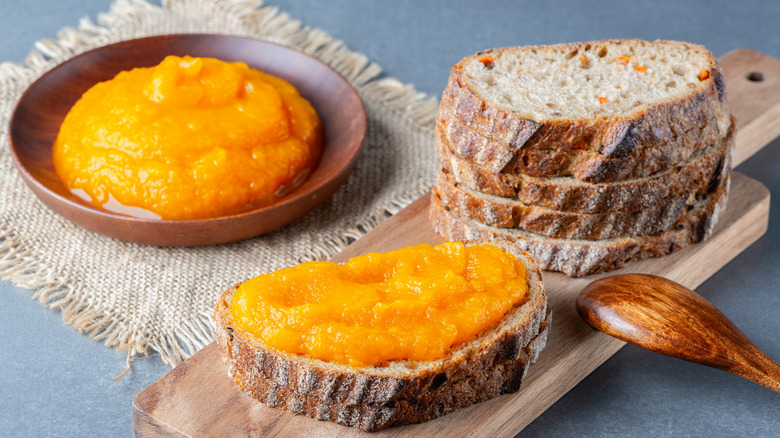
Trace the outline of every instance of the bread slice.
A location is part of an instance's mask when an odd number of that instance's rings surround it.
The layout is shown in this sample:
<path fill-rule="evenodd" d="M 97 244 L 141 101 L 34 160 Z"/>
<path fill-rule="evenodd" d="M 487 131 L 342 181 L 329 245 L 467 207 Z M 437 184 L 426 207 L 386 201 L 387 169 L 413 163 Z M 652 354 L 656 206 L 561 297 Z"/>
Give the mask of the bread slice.
<path fill-rule="evenodd" d="M 463 240 L 482 239 L 509 244 L 518 251 L 527 251 L 542 269 L 562 272 L 570 276 L 577 277 L 608 271 L 620 268 L 630 261 L 666 255 L 708 237 L 726 205 L 729 187 L 729 179 L 727 174 L 724 189 L 695 204 L 693 209 L 671 229 L 661 233 L 650 235 L 599 240 L 556 239 L 523 230 L 491 227 L 467 218 L 459 216 L 445 206 L 434 190 L 431 199 L 430 216 L 434 229 L 445 238 L 451 240 Z"/>
<path fill-rule="evenodd" d="M 571 176 L 585 182 L 600 183 L 647 177 L 655 173 L 668 169 L 676 164 L 687 160 L 706 146 L 713 143 L 726 134 L 730 119 L 728 111 L 723 108 L 708 111 L 714 114 L 712 123 L 699 129 L 693 129 L 680 133 L 674 138 L 661 144 L 652 143 L 647 147 L 640 146 L 627 155 L 616 157 L 607 157 L 589 150 L 571 150 L 572 144 L 550 143 L 560 147 L 551 148 L 519 147 L 508 162 L 493 160 L 497 154 L 503 154 L 508 145 L 489 139 L 468 128 L 450 115 L 443 100 L 437 119 L 436 135 L 442 135 L 451 146 L 453 153 L 496 172 L 537 177 L 552 177 Z M 536 136 L 526 144 L 536 141 Z"/>
<path fill-rule="evenodd" d="M 443 138 L 436 138 L 442 171 L 451 176 L 455 182 L 476 191 L 502 197 L 513 198 L 527 205 L 534 205 L 560 211 L 589 214 L 619 211 L 631 212 L 653 207 L 662 200 L 674 198 L 679 195 L 699 192 L 703 187 L 715 187 L 731 167 L 731 155 L 734 147 L 735 131 L 733 124 L 726 136 L 684 162 L 649 177 L 610 183 L 586 183 L 571 177 L 542 178 L 493 172 L 489 169 L 472 163 L 452 153 Z"/>
<path fill-rule="evenodd" d="M 724 189 L 726 180 L 722 179 L 716 188 L 704 187 L 698 193 L 680 194 L 636 212 L 627 212 L 613 211 L 608 213 L 582 214 L 563 212 L 533 205 L 527 205 L 513 199 L 499 197 L 474 191 L 455 182 L 446 173 L 440 172 L 434 191 L 445 207 L 459 216 L 490 226 L 500 228 L 517 228 L 554 238 L 581 239 L 591 240 L 621 237 L 632 237 L 663 232 L 674 226 L 694 204 L 697 200 L 701 201 L 708 195 Z"/>
<path fill-rule="evenodd" d="M 503 169 L 522 150 L 514 169 L 536 176 L 565 175 L 569 172 L 582 181 L 602 182 L 649 175 L 687 158 L 725 134 L 731 122 L 721 72 L 713 55 L 700 45 L 673 41 L 607 40 L 546 46 L 511 47 L 484 51 L 464 59 L 453 67 L 442 100 L 440 118 L 450 120 L 449 127 L 455 120 L 491 142 L 488 148 L 472 141 L 457 142 L 455 152 L 496 172 Z M 544 167 L 537 164 L 541 152 L 551 152 L 560 162 L 540 173 Z M 602 164 L 604 158 L 633 157 L 621 161 L 621 166 Z"/>
<path fill-rule="evenodd" d="M 215 311 L 217 342 L 230 377 L 246 393 L 267 405 L 314 418 L 372 431 L 395 425 L 423 422 L 467 406 L 507 393 L 517 391 L 527 371 L 545 345 L 551 317 L 540 269 L 528 254 L 517 251 L 514 247 L 500 243 L 477 241 L 468 244 L 492 243 L 513 254 L 526 265 L 528 292 L 525 300 L 510 310 L 501 321 L 468 341 L 452 348 L 441 359 L 430 361 L 393 361 L 374 366 L 357 368 L 273 350 L 235 326 L 230 311 L 232 296 L 238 284 L 222 293 L 218 300 Z"/>

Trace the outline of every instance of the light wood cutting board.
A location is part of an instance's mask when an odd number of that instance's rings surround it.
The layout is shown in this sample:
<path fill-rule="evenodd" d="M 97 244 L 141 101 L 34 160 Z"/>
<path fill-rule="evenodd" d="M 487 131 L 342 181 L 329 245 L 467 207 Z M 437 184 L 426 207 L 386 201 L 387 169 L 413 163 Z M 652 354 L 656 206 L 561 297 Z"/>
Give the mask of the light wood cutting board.
<path fill-rule="evenodd" d="M 265 406 L 239 391 L 228 377 L 214 342 L 138 394 L 133 401 L 133 420 L 136 436 L 328 436 L 333 437 L 374 436 L 513 436 L 622 347 L 625 343 L 595 331 L 586 325 L 576 313 L 574 302 L 577 294 L 586 284 L 604 275 L 573 279 L 558 273 L 545 272 L 544 279 L 553 313 L 553 319 L 547 345 L 525 379 L 519 392 L 502 396 L 422 424 L 391 428 L 371 434 L 328 422 L 322 422 Z M 640 272 L 661 275 L 694 289 L 761 236 L 768 226 L 769 193 L 763 184 L 734 172 L 728 207 L 711 238 L 667 257 L 631 263 L 619 272 Z M 780 134 L 780 61 L 752 50 L 737 50 L 721 58 L 730 105 L 738 120 L 737 148 L 734 159 L 735 167 Z M 422 243 L 438 243 L 443 240 L 432 229 L 428 220 L 428 194 L 413 203 L 338 254 L 333 260 L 340 261 L 372 251 L 385 251 Z"/>

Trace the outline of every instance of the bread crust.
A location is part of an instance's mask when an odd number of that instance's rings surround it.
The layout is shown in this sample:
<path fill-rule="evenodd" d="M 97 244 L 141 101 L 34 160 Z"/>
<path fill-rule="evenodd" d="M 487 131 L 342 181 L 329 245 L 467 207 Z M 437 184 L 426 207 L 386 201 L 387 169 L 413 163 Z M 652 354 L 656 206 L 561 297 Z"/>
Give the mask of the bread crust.
<path fill-rule="evenodd" d="M 606 182 L 647 176 L 686 159 L 725 134 L 731 117 L 727 103 L 721 70 L 713 55 L 697 44 L 664 41 L 655 43 L 675 44 L 707 53 L 708 65 L 706 69 L 708 76 L 682 97 L 639 106 L 633 111 L 625 115 L 584 119 L 532 119 L 516 113 L 482 96 L 470 86 L 468 78 L 464 74 L 464 65 L 486 56 L 499 57 L 507 51 L 583 50 L 587 46 L 654 44 L 638 40 L 607 40 L 547 46 L 511 47 L 487 50 L 465 58 L 453 67 L 440 106 L 439 120 L 451 139 L 455 139 L 453 151 L 463 157 L 496 172 L 503 170 L 538 177 L 546 177 L 570 175 L 587 182 Z M 454 135 L 453 130 L 462 132 Z"/>
<path fill-rule="evenodd" d="M 554 131 L 553 127 L 545 125 L 533 134 L 523 145 L 515 146 L 487 138 L 462 124 L 460 120 L 452 116 L 451 109 L 447 107 L 447 101 L 443 99 L 437 119 L 436 135 L 443 136 L 454 154 L 496 172 L 537 177 L 555 177 L 570 176 L 585 182 L 600 183 L 647 177 L 689 159 L 695 154 L 726 135 L 731 119 L 729 112 L 718 103 L 711 101 L 704 102 L 696 107 L 697 112 L 674 118 L 675 122 L 667 125 L 665 130 L 653 129 L 645 125 L 655 122 L 650 115 L 635 123 L 641 128 L 628 131 L 639 146 L 622 156 L 607 157 L 594 150 L 583 148 L 581 139 L 589 137 L 591 141 L 597 141 L 590 125 L 584 125 L 585 121 L 580 121 L 580 125 L 571 127 L 568 134 L 561 131 L 552 132 L 549 139 L 545 138 L 544 131 Z M 681 122 L 695 118 L 699 120 L 688 129 L 683 128 Z M 700 120 L 712 114 L 710 124 Z M 566 142 L 566 134 L 574 138 L 573 143 Z M 680 113 L 688 109 L 678 107 Z M 672 133 L 675 137 L 665 138 Z"/>
<path fill-rule="evenodd" d="M 493 172 L 486 168 L 462 159 L 450 151 L 450 146 L 440 137 L 436 142 L 440 157 L 441 171 L 448 175 L 456 182 L 473 190 L 497 196 L 516 199 L 527 205 L 535 205 L 558 211 L 584 214 L 605 213 L 617 211 L 632 212 L 653 207 L 662 200 L 684 194 L 696 193 L 706 187 L 716 185 L 730 169 L 735 137 L 735 131 L 733 123 L 725 138 L 685 162 L 646 178 L 599 184 L 584 183 L 574 178 L 542 178 Z"/>
<path fill-rule="evenodd" d="M 708 203 L 707 207 L 689 213 L 671 229 L 658 234 L 633 237 L 599 240 L 556 239 L 522 230 L 491 227 L 457 215 L 446 207 L 434 192 L 431 197 L 430 217 L 435 231 L 447 239 L 456 240 L 486 239 L 511 245 L 518 251 L 527 251 L 542 269 L 562 272 L 573 277 L 580 277 L 621 268 L 630 261 L 663 256 L 705 239 L 710 235 L 727 202 L 729 186 L 729 179 L 727 174 L 724 190 L 718 195 L 718 199 Z"/>
<path fill-rule="evenodd" d="M 712 194 L 725 190 L 726 180 L 719 177 L 715 187 L 706 186 L 696 193 L 678 195 L 663 199 L 649 208 L 634 212 L 611 211 L 607 213 L 585 214 L 562 212 L 533 205 L 527 205 L 513 199 L 499 197 L 474 191 L 455 182 L 446 174 L 440 172 L 434 191 L 445 207 L 459 216 L 496 228 L 516 228 L 555 238 L 595 240 L 622 237 L 632 237 L 663 232 L 675 226 L 692 207 L 695 202 L 707 202 L 706 199 L 716 199 Z"/>
<path fill-rule="evenodd" d="M 233 293 L 240 283 L 221 293 L 215 312 L 218 346 L 231 378 L 244 392 L 267 405 L 321 420 L 327 420 L 369 431 L 379 430 L 385 427 L 426 421 L 475 403 L 518 390 L 523 378 L 545 344 L 551 316 L 539 268 L 528 255 L 506 245 L 498 243 L 504 250 L 509 250 L 525 263 L 529 287 L 527 300 L 516 306 L 498 323 L 466 342 L 454 347 L 438 360 L 425 362 L 395 361 L 377 366 L 357 368 L 273 350 L 236 327 L 229 312 Z M 468 244 L 492 243 L 483 241 Z"/>

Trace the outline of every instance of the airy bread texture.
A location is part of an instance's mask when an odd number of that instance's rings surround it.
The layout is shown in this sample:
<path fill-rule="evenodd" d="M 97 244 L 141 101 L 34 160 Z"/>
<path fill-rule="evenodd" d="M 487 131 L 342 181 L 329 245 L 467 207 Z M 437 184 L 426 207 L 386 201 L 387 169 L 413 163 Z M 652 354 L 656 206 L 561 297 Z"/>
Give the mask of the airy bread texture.
<path fill-rule="evenodd" d="M 632 212 L 650 208 L 680 195 L 699 192 L 703 188 L 716 186 L 730 168 L 735 136 L 735 131 L 733 123 L 726 136 L 714 144 L 709 145 L 688 160 L 668 169 L 645 178 L 625 180 L 611 183 L 586 183 L 572 177 L 542 178 L 493 172 L 484 167 L 459 157 L 450 151 L 450 145 L 442 138 L 436 138 L 442 170 L 456 182 L 475 191 L 502 197 L 513 198 L 527 205 L 534 205 L 558 211 L 587 214 L 616 212 Z"/>
<path fill-rule="evenodd" d="M 233 293 L 239 285 L 235 285 L 220 295 L 215 312 L 218 346 L 231 378 L 243 391 L 269 406 L 370 431 L 392 426 L 426 421 L 467 406 L 507 393 L 517 391 L 530 365 L 535 362 L 546 341 L 551 318 L 540 270 L 529 255 L 512 246 L 494 242 L 476 241 L 468 244 L 475 245 L 486 243 L 494 244 L 515 255 L 526 267 L 528 292 L 525 299 L 509 311 L 500 322 L 466 342 L 450 349 L 443 358 L 432 361 L 393 361 L 374 366 L 358 368 L 273 350 L 264 345 L 262 341 L 239 330 L 232 321 L 230 306 Z"/>
<path fill-rule="evenodd" d="M 562 272 L 570 276 L 577 277 L 618 269 L 630 261 L 663 256 L 709 237 L 715 224 L 726 205 L 729 187 L 729 179 L 727 175 L 722 189 L 695 203 L 694 208 L 690 211 L 670 229 L 657 234 L 596 240 L 566 239 L 556 239 L 521 229 L 492 227 L 456 214 L 445 206 L 435 191 L 432 195 L 430 215 L 434 229 L 440 234 L 451 240 L 464 240 L 481 239 L 508 244 L 517 251 L 527 251 L 542 269 Z"/>
<path fill-rule="evenodd" d="M 700 45 L 672 41 L 608 40 L 547 46 L 514 47 L 484 51 L 464 59 L 453 67 L 440 107 L 439 125 L 453 144 L 455 153 L 495 172 L 503 170 L 540 177 L 571 176 L 587 182 L 605 182 L 651 175 L 691 156 L 724 135 L 730 124 L 730 113 L 727 105 L 721 72 L 712 54 Z M 538 164 L 539 154 L 548 156 L 545 167 Z"/>

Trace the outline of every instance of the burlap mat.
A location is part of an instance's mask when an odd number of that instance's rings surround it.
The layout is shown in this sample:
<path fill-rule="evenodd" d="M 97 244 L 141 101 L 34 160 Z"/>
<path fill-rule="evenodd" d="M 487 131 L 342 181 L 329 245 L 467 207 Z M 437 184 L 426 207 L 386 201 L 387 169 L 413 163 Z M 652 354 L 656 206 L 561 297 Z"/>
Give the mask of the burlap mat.
<path fill-rule="evenodd" d="M 436 100 L 421 95 L 393 78 L 379 78 L 380 68 L 320 30 L 307 29 L 273 7 L 262 7 L 260 1 L 224 0 L 166 0 L 161 8 L 142 1 L 119 0 L 94 23 L 84 18 L 77 29 L 63 28 L 56 41 L 40 41 L 23 65 L 0 64 L 0 124 L 4 146 L 0 151 L 0 277 L 35 291 L 34 297 L 52 309 L 60 310 L 66 322 L 111 347 L 128 352 L 128 357 L 156 350 L 165 362 L 175 365 L 213 340 L 213 306 L 219 293 L 236 282 L 277 269 L 313 259 L 327 259 L 433 186 L 436 164 L 433 143 L 433 121 L 436 111 Z M 199 248 L 161 248 L 125 243 L 81 229 L 43 206 L 24 183 L 13 165 L 8 146 L 8 122 L 12 108 L 26 87 L 44 72 L 78 53 L 117 41 L 158 34 L 177 33 L 222 33 L 248 36 L 296 47 L 323 60 L 348 78 L 363 99 L 370 125 L 362 156 L 346 184 L 319 209 L 285 229 L 257 238 L 233 244 Z"/>

